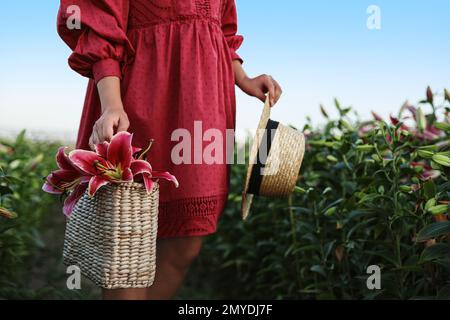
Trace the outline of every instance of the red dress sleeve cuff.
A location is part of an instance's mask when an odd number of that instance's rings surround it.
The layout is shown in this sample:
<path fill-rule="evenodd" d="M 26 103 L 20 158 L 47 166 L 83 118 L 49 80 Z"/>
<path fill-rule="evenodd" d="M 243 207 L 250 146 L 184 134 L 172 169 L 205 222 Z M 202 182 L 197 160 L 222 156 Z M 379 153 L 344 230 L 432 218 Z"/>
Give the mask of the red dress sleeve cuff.
<path fill-rule="evenodd" d="M 231 49 L 231 52 L 232 60 L 236 60 L 240 61 L 241 64 L 243 64 L 243 59 L 237 54 L 235 50 Z"/>
<path fill-rule="evenodd" d="M 244 40 L 243 36 L 237 35 L 232 36 L 227 38 L 228 47 L 229 47 L 232 58 L 232 60 L 239 60 L 241 64 L 243 63 L 243 59 L 237 54 L 237 51 L 241 46 Z"/>
<path fill-rule="evenodd" d="M 92 67 L 93 77 L 96 83 L 102 79 L 103 78 L 109 76 L 115 76 L 121 79 L 122 77 L 120 65 L 119 61 L 118 61 L 114 59 L 104 59 L 94 63 Z"/>

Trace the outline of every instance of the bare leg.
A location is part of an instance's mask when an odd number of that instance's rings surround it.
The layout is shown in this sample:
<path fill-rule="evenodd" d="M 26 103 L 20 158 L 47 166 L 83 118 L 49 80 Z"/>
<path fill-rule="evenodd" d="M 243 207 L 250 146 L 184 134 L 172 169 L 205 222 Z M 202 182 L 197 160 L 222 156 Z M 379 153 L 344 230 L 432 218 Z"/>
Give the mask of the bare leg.
<path fill-rule="evenodd" d="M 102 292 L 104 301 L 105 300 L 146 300 L 147 296 L 146 295 L 146 290 L 145 288 L 141 289 L 139 288 L 137 289 L 103 289 Z"/>
<path fill-rule="evenodd" d="M 147 299 L 152 300 L 163 300 L 172 299 L 176 294 L 182 283 L 191 263 L 193 262 L 200 252 L 202 241 L 202 237 L 186 237 L 184 238 L 171 238 L 158 240 L 157 253 L 157 263 L 155 280 L 153 286 L 147 289 Z"/>
<path fill-rule="evenodd" d="M 187 272 L 191 264 L 199 254 L 202 243 L 202 237 L 186 237 L 184 238 L 171 238 L 158 240 L 157 245 L 157 252 L 156 271 L 154 284 L 150 288 L 138 289 L 103 289 L 103 299 L 108 300 L 159 300 L 170 299 L 174 297 L 180 287 Z"/>

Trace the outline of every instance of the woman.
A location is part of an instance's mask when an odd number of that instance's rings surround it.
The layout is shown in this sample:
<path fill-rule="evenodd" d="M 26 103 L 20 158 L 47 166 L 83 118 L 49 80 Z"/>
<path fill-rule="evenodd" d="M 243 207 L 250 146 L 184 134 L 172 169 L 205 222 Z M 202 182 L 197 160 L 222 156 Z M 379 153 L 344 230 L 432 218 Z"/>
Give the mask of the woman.
<path fill-rule="evenodd" d="M 147 289 L 133 289 L 103 290 L 104 299 L 168 299 L 174 297 L 190 265 L 199 253 L 203 237 L 216 231 L 217 223 L 227 201 L 230 167 L 223 161 L 207 164 L 199 162 L 175 164 L 170 155 L 177 142 L 171 134 L 177 129 L 187 130 L 193 137 L 195 123 L 201 121 L 202 130 L 214 129 L 220 131 L 224 138 L 226 129 L 235 129 L 235 84 L 246 93 L 263 101 L 268 91 L 274 105 L 281 95 L 281 88 L 270 76 L 264 75 L 249 79 L 242 66 L 242 60 L 236 52 L 244 39 L 237 34 L 237 14 L 234 0 L 62 0 L 58 16 L 58 33 L 73 51 L 68 61 L 71 68 L 90 79 L 78 134 L 77 147 L 87 149 L 98 143 L 109 140 L 115 132 L 128 130 L 134 134 L 133 143 L 141 147 L 147 146 L 150 137 L 156 140 L 151 152 L 151 162 L 154 168 L 168 170 L 179 179 L 180 188 L 175 191 L 169 186 L 161 185 L 157 253 L 157 270 L 154 285 Z M 208 146 L 209 141 L 202 141 L 202 147 Z"/>

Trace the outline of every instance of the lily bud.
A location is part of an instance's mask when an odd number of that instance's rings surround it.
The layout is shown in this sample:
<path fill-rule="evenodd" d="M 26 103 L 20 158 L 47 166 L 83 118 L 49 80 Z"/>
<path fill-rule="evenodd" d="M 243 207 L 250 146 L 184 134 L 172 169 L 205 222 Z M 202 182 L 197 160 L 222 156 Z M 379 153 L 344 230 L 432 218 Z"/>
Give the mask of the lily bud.
<path fill-rule="evenodd" d="M 371 111 L 372 115 L 376 121 L 383 121 L 382 117 L 373 111 L 372 112 Z"/>
<path fill-rule="evenodd" d="M 423 133 L 425 129 L 426 125 L 426 119 L 425 115 L 420 107 L 417 109 L 416 116 L 417 126 L 420 132 Z"/>
<path fill-rule="evenodd" d="M 353 131 L 354 129 L 349 122 L 343 119 L 341 119 L 340 122 L 341 127 L 342 127 L 349 131 Z"/>
<path fill-rule="evenodd" d="M 433 104 L 433 100 L 434 102 L 433 98 L 434 98 L 432 90 L 430 86 L 429 87 L 428 85 L 426 94 L 427 96 L 427 102 L 431 104 Z"/>
<path fill-rule="evenodd" d="M 448 100 L 446 101 L 450 102 L 450 92 L 446 89 L 444 90 L 445 100 Z"/>
<path fill-rule="evenodd" d="M 450 167 L 450 159 L 449 157 L 442 154 L 436 154 L 432 156 L 432 160 L 437 163 L 443 166 Z"/>
<path fill-rule="evenodd" d="M 418 149 L 417 152 L 418 155 L 423 158 L 432 158 L 434 154 L 433 152 L 426 150 Z"/>
<path fill-rule="evenodd" d="M 365 145 L 360 145 L 356 146 L 356 150 L 363 152 L 369 152 L 373 150 L 374 148 L 374 146 L 369 144 L 363 144 Z"/>
<path fill-rule="evenodd" d="M 440 215 L 446 213 L 448 209 L 448 205 L 436 205 L 438 206 L 434 206 L 428 209 L 427 211 L 434 215 Z"/>
<path fill-rule="evenodd" d="M 409 192 L 413 191 L 412 187 L 405 185 L 403 185 L 398 188 L 403 192 Z"/>
<path fill-rule="evenodd" d="M 338 159 L 335 157 L 331 155 L 328 155 L 326 158 L 327 160 L 331 162 L 336 163 L 338 162 Z"/>
<path fill-rule="evenodd" d="M 425 205 L 424 209 L 427 211 L 429 211 L 432 207 L 436 206 L 436 199 L 434 198 L 432 198 L 428 200 Z"/>

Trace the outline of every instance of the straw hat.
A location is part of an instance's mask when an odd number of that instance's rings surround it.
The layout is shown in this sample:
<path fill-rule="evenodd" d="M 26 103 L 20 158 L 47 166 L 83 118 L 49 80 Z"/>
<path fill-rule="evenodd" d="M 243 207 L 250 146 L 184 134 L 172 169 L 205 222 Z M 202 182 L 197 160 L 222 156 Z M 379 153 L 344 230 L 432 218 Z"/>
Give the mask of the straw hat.
<path fill-rule="evenodd" d="M 270 119 L 270 109 L 271 109 L 269 97 L 267 97 L 250 153 L 248 166 L 245 181 L 242 200 L 242 216 L 245 221 L 249 213 L 254 196 L 277 197 L 286 197 L 294 191 L 304 154 L 305 146 L 305 139 L 303 134 L 297 130 Z"/>

